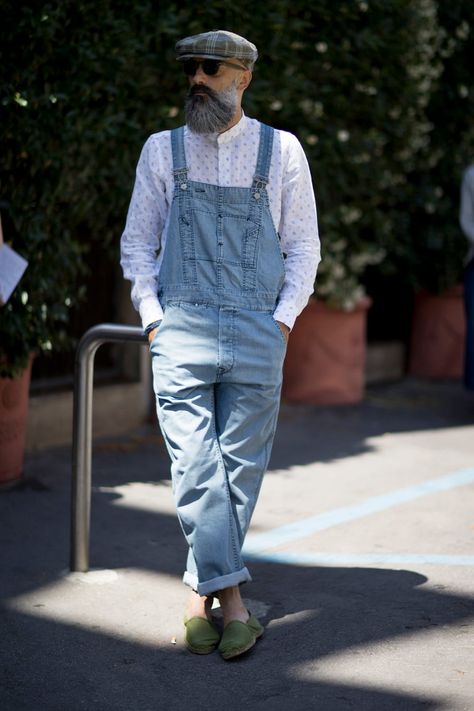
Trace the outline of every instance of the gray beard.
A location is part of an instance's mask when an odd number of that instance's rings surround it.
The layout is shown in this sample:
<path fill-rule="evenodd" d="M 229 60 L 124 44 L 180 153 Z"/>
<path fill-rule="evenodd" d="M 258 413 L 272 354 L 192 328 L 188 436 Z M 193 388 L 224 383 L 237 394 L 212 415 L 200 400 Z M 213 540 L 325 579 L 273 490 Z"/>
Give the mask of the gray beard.
<path fill-rule="evenodd" d="M 215 133 L 223 131 L 233 118 L 237 107 L 237 93 L 236 86 L 232 85 L 227 89 L 217 92 L 206 86 L 199 86 L 198 90 L 196 85 L 190 89 L 185 101 L 185 115 L 186 123 L 191 131 L 198 134 Z M 194 95 L 192 92 L 197 90 L 206 92 L 206 96 Z"/>

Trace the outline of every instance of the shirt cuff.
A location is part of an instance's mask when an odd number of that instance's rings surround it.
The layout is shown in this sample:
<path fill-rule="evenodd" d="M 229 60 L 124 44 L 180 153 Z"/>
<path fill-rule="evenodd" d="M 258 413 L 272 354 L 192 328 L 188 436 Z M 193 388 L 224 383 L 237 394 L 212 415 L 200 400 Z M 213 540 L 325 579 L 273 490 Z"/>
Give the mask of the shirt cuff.
<path fill-rule="evenodd" d="M 139 305 L 139 311 L 142 322 L 142 325 L 144 329 L 153 322 L 163 320 L 163 311 L 161 306 L 157 297 L 151 296 L 142 299 Z"/>
<path fill-rule="evenodd" d="M 292 307 L 288 304 L 278 304 L 273 314 L 273 319 L 279 321 L 284 324 L 291 330 L 293 327 L 295 322 L 298 315 L 295 311 L 294 307 Z"/>

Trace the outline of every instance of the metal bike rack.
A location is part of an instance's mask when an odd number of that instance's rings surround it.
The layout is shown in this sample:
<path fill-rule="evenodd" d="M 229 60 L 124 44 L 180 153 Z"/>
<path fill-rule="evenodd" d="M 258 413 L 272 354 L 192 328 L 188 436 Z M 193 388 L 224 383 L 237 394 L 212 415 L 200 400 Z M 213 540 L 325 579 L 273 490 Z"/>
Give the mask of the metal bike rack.
<path fill-rule="evenodd" d="M 74 386 L 73 420 L 72 469 L 70 569 L 74 572 L 87 572 L 89 568 L 89 544 L 90 522 L 92 430 L 92 416 L 94 359 L 97 349 L 105 343 L 116 342 L 132 342 L 148 344 L 147 338 L 140 327 L 104 323 L 93 327 L 84 334 L 80 341 L 76 352 Z"/>

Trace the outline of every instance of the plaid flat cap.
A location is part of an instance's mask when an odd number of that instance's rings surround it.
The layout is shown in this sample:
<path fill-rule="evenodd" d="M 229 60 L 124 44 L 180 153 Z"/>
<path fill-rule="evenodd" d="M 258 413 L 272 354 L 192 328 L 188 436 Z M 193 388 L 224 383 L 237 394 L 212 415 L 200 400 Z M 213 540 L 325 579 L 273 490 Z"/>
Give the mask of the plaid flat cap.
<path fill-rule="evenodd" d="M 244 38 L 232 32 L 221 30 L 213 31 L 187 37 L 177 42 L 175 47 L 177 60 L 183 60 L 197 56 L 207 58 L 220 60 L 233 59 L 238 60 L 249 69 L 252 69 L 258 57 L 258 52 L 256 46 Z"/>

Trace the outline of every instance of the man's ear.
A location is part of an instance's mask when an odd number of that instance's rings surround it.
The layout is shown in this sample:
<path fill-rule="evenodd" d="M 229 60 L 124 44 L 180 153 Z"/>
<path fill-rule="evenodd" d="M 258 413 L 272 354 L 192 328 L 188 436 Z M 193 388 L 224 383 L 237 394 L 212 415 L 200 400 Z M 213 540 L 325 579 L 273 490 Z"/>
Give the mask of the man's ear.
<path fill-rule="evenodd" d="M 245 70 L 242 74 L 239 81 L 237 88 L 243 91 L 244 90 L 248 87 L 251 82 L 252 78 L 252 72 L 249 70 Z"/>

